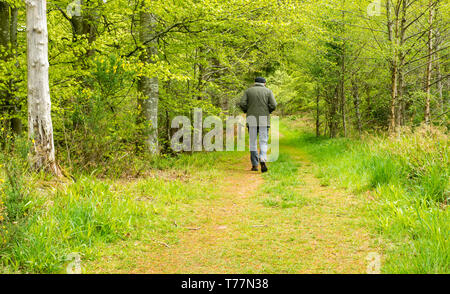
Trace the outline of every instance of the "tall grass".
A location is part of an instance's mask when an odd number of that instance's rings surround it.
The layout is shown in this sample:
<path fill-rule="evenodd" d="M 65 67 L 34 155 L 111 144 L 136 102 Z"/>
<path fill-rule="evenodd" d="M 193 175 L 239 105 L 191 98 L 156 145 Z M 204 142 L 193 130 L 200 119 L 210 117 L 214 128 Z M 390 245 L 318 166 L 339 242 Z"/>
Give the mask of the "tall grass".
<path fill-rule="evenodd" d="M 384 273 L 450 273 L 450 218 L 448 206 L 449 196 L 449 140 L 445 133 L 434 129 L 420 128 L 414 132 L 406 131 L 401 135 L 394 137 L 369 137 L 363 140 L 317 138 L 312 134 L 304 130 L 293 132 L 291 128 L 286 128 L 283 132 L 288 138 L 286 142 L 306 151 L 318 165 L 317 176 L 326 182 L 333 182 L 340 186 L 351 189 L 355 192 L 364 193 L 372 198 L 367 207 L 374 222 L 374 227 L 386 240 L 386 257 L 383 268 Z"/>
<path fill-rule="evenodd" d="M 142 178 L 124 179 L 100 179 L 93 175 L 79 174 L 75 175 L 73 180 L 60 181 L 29 172 L 26 161 L 26 150 L 21 158 L 17 140 L 12 149 L 5 152 L 0 162 L 3 166 L 0 170 L 0 262 L 0 272 L 27 273 L 53 273 L 64 272 L 68 257 L 72 253 L 80 254 L 83 259 L 96 259 L 106 244 L 121 240 L 149 238 L 155 232 L 167 232 L 175 229 L 172 218 L 181 212 L 177 206 L 199 197 L 209 197 L 215 193 L 210 181 L 216 180 L 220 173 L 214 167 L 224 161 L 232 160 L 229 154 L 198 153 L 193 155 L 181 155 L 175 158 L 164 158 L 154 162 L 142 162 L 141 165 L 147 165 L 146 173 Z M 12 178 L 6 176 L 14 171 Z"/>

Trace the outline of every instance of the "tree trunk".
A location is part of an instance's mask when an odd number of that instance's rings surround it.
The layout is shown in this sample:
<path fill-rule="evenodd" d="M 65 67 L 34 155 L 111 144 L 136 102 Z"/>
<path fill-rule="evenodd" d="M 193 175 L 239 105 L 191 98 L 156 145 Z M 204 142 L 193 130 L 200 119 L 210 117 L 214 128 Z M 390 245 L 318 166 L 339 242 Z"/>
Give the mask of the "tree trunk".
<path fill-rule="evenodd" d="M 433 60 L 433 39 L 432 41 L 433 35 L 433 18 L 434 14 L 433 9 L 433 1 L 429 0 L 429 14 L 428 23 L 429 27 L 428 32 L 428 40 L 427 44 L 428 50 L 428 54 L 426 72 L 425 90 L 426 94 L 425 109 L 425 123 L 430 126 L 431 120 L 431 112 L 430 108 L 431 92 L 431 80 Z"/>
<path fill-rule="evenodd" d="M 159 90 L 159 83 L 157 77 L 141 77 L 138 84 L 139 91 L 142 93 L 143 98 L 139 99 L 138 104 L 140 108 L 140 116 L 145 125 L 146 140 L 145 141 L 149 152 L 153 154 L 158 154 L 158 112 Z M 155 63 L 154 57 L 158 54 L 158 42 L 155 36 L 156 17 L 154 14 L 147 12 L 144 7 L 140 14 L 140 34 L 141 42 L 145 45 L 145 50 L 141 56 L 141 60 L 145 63 Z"/>
<path fill-rule="evenodd" d="M 339 92 L 341 109 L 342 123 L 343 127 L 344 137 L 347 137 L 347 133 L 346 114 L 346 106 L 345 85 L 345 76 L 346 72 L 345 61 L 345 44 L 344 42 L 344 47 L 342 55 L 341 74 L 341 78 L 339 88 Z"/>
<path fill-rule="evenodd" d="M 83 9 L 81 10 L 79 15 L 73 15 L 71 19 L 72 28 L 73 34 L 73 40 L 76 41 L 83 35 L 86 35 L 89 44 L 93 43 L 97 37 L 97 24 L 101 15 L 98 12 L 98 7 L 89 6 L 89 1 L 78 0 L 81 5 Z M 92 49 L 88 49 L 85 56 L 92 56 L 96 51 Z"/>
<path fill-rule="evenodd" d="M 391 42 L 392 51 L 391 70 L 391 96 L 390 107 L 389 130 L 390 132 L 394 132 L 397 130 L 396 117 L 397 98 L 398 92 L 398 54 L 397 50 L 398 34 L 398 26 L 399 22 L 398 17 L 398 11 L 399 10 L 395 9 L 395 22 L 393 22 L 391 18 L 391 4 L 390 6 L 391 1 L 388 0 L 386 8 L 387 12 L 388 22 L 387 20 L 389 41 Z M 393 25 L 395 23 L 395 28 Z"/>
<path fill-rule="evenodd" d="M 443 76 L 441 70 L 441 65 L 439 61 L 440 59 L 440 53 L 441 45 L 443 40 L 440 29 L 437 26 L 434 32 L 434 53 L 435 67 L 435 71 L 437 83 L 437 91 L 440 115 L 442 117 L 446 113 L 447 109 L 445 98 L 443 94 L 444 90 Z M 435 6 L 435 13 L 434 18 L 438 20 L 438 10 Z"/>
<path fill-rule="evenodd" d="M 31 163 L 34 168 L 38 170 L 46 170 L 56 175 L 60 176 L 61 172 L 55 160 L 55 154 L 51 113 L 51 105 L 48 73 L 49 69 L 48 56 L 48 40 L 46 10 L 46 0 L 27 0 L 26 4 L 27 52 L 28 76 L 28 117 L 29 137 L 33 144 L 31 151 Z"/>
<path fill-rule="evenodd" d="M 329 111 L 329 123 L 330 137 L 334 139 L 337 135 L 338 126 L 337 107 L 339 100 L 339 96 L 338 92 L 339 92 L 338 86 L 337 86 L 333 95 L 330 100 Z"/>
<path fill-rule="evenodd" d="M 365 86 L 366 96 L 366 100 L 367 108 L 366 112 L 365 119 L 370 121 L 372 117 L 373 107 L 372 103 L 372 99 L 370 91 L 370 87 L 367 83 Z"/>
<path fill-rule="evenodd" d="M 441 115 L 445 113 L 446 111 L 445 99 L 443 95 L 443 88 L 444 90 L 442 79 L 443 79 L 441 71 L 441 67 L 439 62 L 436 62 L 435 69 L 436 71 L 437 87 L 439 99 L 439 103 L 440 111 Z M 436 53 L 435 61 L 439 59 L 438 53 Z M 436 51 L 440 50 L 439 49 L 438 45 L 435 50 Z"/>
<path fill-rule="evenodd" d="M 316 137 L 320 137 L 321 133 L 320 135 L 320 92 L 321 91 L 317 90 L 316 99 Z"/>
<path fill-rule="evenodd" d="M 360 138 L 362 135 L 362 125 L 360 107 L 360 99 L 359 94 L 358 81 L 354 80 L 352 80 L 352 88 L 353 100 L 355 109 L 356 125 L 358 130 L 359 136 Z"/>
<path fill-rule="evenodd" d="M 407 27 L 406 26 L 406 16 L 408 5 L 408 0 L 402 0 L 402 13 L 399 31 L 400 31 L 399 35 L 399 39 L 398 60 L 399 64 L 398 65 L 398 80 L 397 97 L 396 120 L 396 128 L 404 124 L 404 97 L 403 99 L 405 81 L 404 80 L 404 71 L 405 55 L 404 51 L 403 46 L 405 42 L 405 36 Z"/>
<path fill-rule="evenodd" d="M 5 2 L 1 1 L 0 2 L 0 46 L 5 47 L 4 49 L 9 49 L 10 37 L 10 19 L 9 4 Z"/>
<path fill-rule="evenodd" d="M 340 101 L 341 107 L 342 123 L 343 127 L 344 137 L 347 137 L 347 133 L 346 112 L 346 105 L 345 86 L 346 64 L 345 53 L 346 55 L 346 42 L 344 37 L 344 41 L 342 46 L 341 67 L 340 89 Z M 342 3 L 342 22 L 345 24 L 345 6 L 345 0 L 343 0 Z M 344 24 L 343 27 L 343 33 L 345 37 L 345 25 Z"/>

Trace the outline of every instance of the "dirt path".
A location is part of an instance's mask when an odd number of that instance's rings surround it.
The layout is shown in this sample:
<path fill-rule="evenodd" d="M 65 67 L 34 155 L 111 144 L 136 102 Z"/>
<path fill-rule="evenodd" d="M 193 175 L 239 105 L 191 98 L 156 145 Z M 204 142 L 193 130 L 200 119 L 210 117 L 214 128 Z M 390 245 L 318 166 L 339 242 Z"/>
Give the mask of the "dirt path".
<path fill-rule="evenodd" d="M 371 246 L 373 241 L 364 226 L 363 209 L 363 199 L 331 186 L 323 187 L 313 175 L 313 167 L 299 149 L 282 145 L 282 152 L 288 152 L 293 159 L 301 163 L 299 174 L 303 184 L 298 187 L 298 192 L 308 199 L 308 205 L 286 209 L 263 206 L 258 190 L 264 183 L 261 174 L 248 171 L 248 156 L 243 157 L 238 163 L 228 168 L 225 178 L 220 182 L 218 189 L 223 192 L 217 199 L 199 200 L 189 205 L 189 217 L 180 220 L 177 225 L 187 228 L 177 234 L 178 242 L 164 242 L 164 235 L 154 242 L 142 242 L 137 246 L 130 245 L 110 261 L 103 261 L 102 264 L 114 264 L 114 268 L 94 270 L 99 272 L 148 273 L 366 273 L 366 257 L 369 252 L 377 252 Z"/>
<path fill-rule="evenodd" d="M 234 260 L 227 258 L 227 254 L 240 234 L 240 229 L 243 224 L 251 225 L 248 221 L 245 211 L 249 209 L 250 203 L 249 199 L 263 182 L 260 174 L 248 171 L 242 161 L 239 165 L 233 166 L 225 172 L 229 174 L 220 185 L 224 196 L 216 199 L 194 203 L 191 209 L 196 216 L 192 222 L 182 226 L 187 229 L 182 232 L 177 245 L 158 246 L 147 251 L 145 255 L 139 257 L 134 273 L 209 273 L 214 272 L 221 273 L 237 269 L 233 266 Z"/>

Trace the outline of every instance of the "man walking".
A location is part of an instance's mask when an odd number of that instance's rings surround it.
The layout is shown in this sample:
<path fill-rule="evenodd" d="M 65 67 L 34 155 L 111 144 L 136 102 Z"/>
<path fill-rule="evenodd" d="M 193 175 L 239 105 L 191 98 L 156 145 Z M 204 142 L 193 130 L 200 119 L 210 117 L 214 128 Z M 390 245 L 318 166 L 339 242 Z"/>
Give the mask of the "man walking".
<path fill-rule="evenodd" d="M 264 173 L 268 171 L 266 164 L 267 160 L 268 142 L 269 138 L 268 131 L 270 127 L 270 115 L 276 108 L 277 104 L 273 92 L 266 87 L 266 79 L 259 77 L 255 79 L 255 85 L 245 91 L 241 100 L 238 105 L 247 116 L 247 123 L 249 131 L 251 160 L 252 166 L 252 171 L 258 171 L 258 163 L 261 163 L 261 171 Z M 259 134 L 260 152 L 258 155 L 257 142 L 258 132 Z"/>

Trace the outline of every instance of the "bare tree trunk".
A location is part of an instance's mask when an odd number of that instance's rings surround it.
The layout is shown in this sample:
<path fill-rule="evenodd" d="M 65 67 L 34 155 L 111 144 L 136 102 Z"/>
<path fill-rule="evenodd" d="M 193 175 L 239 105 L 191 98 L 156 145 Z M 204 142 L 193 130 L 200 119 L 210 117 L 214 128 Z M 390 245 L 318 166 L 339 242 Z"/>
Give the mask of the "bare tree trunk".
<path fill-rule="evenodd" d="M 316 100 L 316 137 L 320 137 L 321 133 L 320 135 L 320 93 L 319 89 L 317 89 Z"/>
<path fill-rule="evenodd" d="M 148 151 L 153 154 L 158 154 L 158 112 L 159 90 L 159 82 L 157 77 L 141 77 L 138 84 L 139 90 L 142 94 L 143 98 L 139 99 L 138 104 L 140 108 L 140 115 L 146 126 L 146 143 Z M 155 36 L 156 16 L 144 9 L 140 12 L 140 34 L 141 42 L 145 45 L 145 50 L 141 56 L 142 61 L 145 63 L 155 63 L 154 58 L 158 52 L 158 42 Z"/>
<path fill-rule="evenodd" d="M 347 137 L 347 133 L 346 112 L 346 106 L 345 85 L 345 75 L 346 71 L 345 62 L 345 42 L 343 51 L 341 68 L 342 74 L 341 72 L 340 91 L 340 100 L 341 108 L 342 122 L 344 134 L 344 137 Z"/>
<path fill-rule="evenodd" d="M 330 99 L 329 112 L 329 123 L 330 137 L 334 139 L 337 135 L 338 126 L 337 107 L 339 100 L 339 96 L 338 91 L 339 93 L 338 85 L 335 89 L 335 90 Z"/>
<path fill-rule="evenodd" d="M 61 172 L 55 160 L 55 154 L 51 113 L 51 105 L 48 73 L 49 69 L 48 56 L 48 39 L 46 9 L 46 0 L 26 0 L 27 53 L 28 75 L 28 117 L 29 137 L 33 144 L 31 152 L 31 162 L 33 167 L 38 170 L 46 170 L 56 175 L 60 176 Z"/>
<path fill-rule="evenodd" d="M 346 55 L 346 42 L 344 37 L 344 41 L 342 46 L 341 67 L 340 93 L 340 101 L 341 107 L 342 123 L 343 127 L 344 137 L 347 137 L 347 133 L 346 112 L 346 105 L 345 86 L 346 64 L 345 53 Z M 345 0 L 342 0 L 342 22 L 345 24 L 345 6 Z M 344 24 L 343 27 L 343 31 L 345 37 L 345 25 Z"/>
<path fill-rule="evenodd" d="M 366 112 L 365 119 L 370 120 L 372 116 L 372 114 L 373 108 L 371 95 L 370 90 L 370 86 L 366 84 L 365 86 L 366 98 L 367 109 Z"/>
<path fill-rule="evenodd" d="M 438 92 L 439 100 L 440 113 L 443 114 L 446 112 L 446 108 L 445 101 L 443 94 L 443 90 L 444 88 L 442 80 L 443 79 L 441 71 L 441 67 L 439 62 L 436 62 L 435 69 L 436 71 L 437 87 Z M 435 61 L 436 60 L 438 60 L 438 53 L 436 53 Z M 436 51 L 440 50 L 439 49 L 438 45 L 435 50 Z"/>
<path fill-rule="evenodd" d="M 434 34 L 434 40 L 435 38 L 434 46 L 434 50 L 435 70 L 437 82 L 437 91 L 440 115 L 442 116 L 447 111 L 446 106 L 445 99 L 443 93 L 444 89 L 443 76 L 441 70 L 441 65 L 439 61 L 440 57 L 440 51 L 441 45 L 443 40 L 441 34 L 441 28 L 436 27 Z M 437 5 L 435 8 L 435 18 L 436 20 L 440 17 L 439 11 Z"/>
<path fill-rule="evenodd" d="M 428 23 L 429 27 L 428 32 L 428 44 L 427 42 L 428 50 L 428 54 L 426 72 L 425 90 L 426 94 L 425 109 L 425 122 L 428 126 L 431 122 L 431 112 L 430 108 L 431 92 L 431 80 L 433 60 L 433 18 L 434 14 L 433 7 L 433 1 L 429 0 L 429 14 Z"/>
<path fill-rule="evenodd" d="M 394 58 L 391 71 L 391 94 L 390 115 L 389 131 L 394 132 L 396 131 L 396 111 L 397 97 L 398 89 L 397 91 L 398 77 L 398 69 L 396 61 L 396 57 L 394 57 Z"/>
<path fill-rule="evenodd" d="M 402 50 L 405 40 L 405 36 L 407 27 L 406 26 L 406 16 L 408 5 L 408 0 L 403 0 L 402 3 L 401 19 L 400 24 L 398 42 L 399 42 L 398 57 L 398 80 L 397 97 L 396 120 L 396 128 L 404 124 L 404 101 L 403 97 L 404 91 L 404 72 L 405 54 L 403 48 Z"/>
<path fill-rule="evenodd" d="M 398 55 L 397 51 L 398 31 L 398 11 L 399 10 L 395 9 L 395 27 L 393 27 L 393 23 L 391 19 L 391 12 L 390 14 L 391 6 L 391 1 L 387 0 L 387 7 L 386 5 L 388 19 L 387 23 L 388 27 L 388 36 L 391 43 L 392 50 L 391 71 L 391 98 L 390 109 L 389 128 L 390 132 L 394 132 L 397 130 L 396 117 L 397 98 L 398 92 Z"/>
<path fill-rule="evenodd" d="M 352 81 L 352 88 L 353 100 L 355 109 L 356 123 L 358 131 L 360 138 L 362 135 L 362 124 L 360 108 L 360 101 L 359 92 L 358 81 L 354 79 Z"/>

